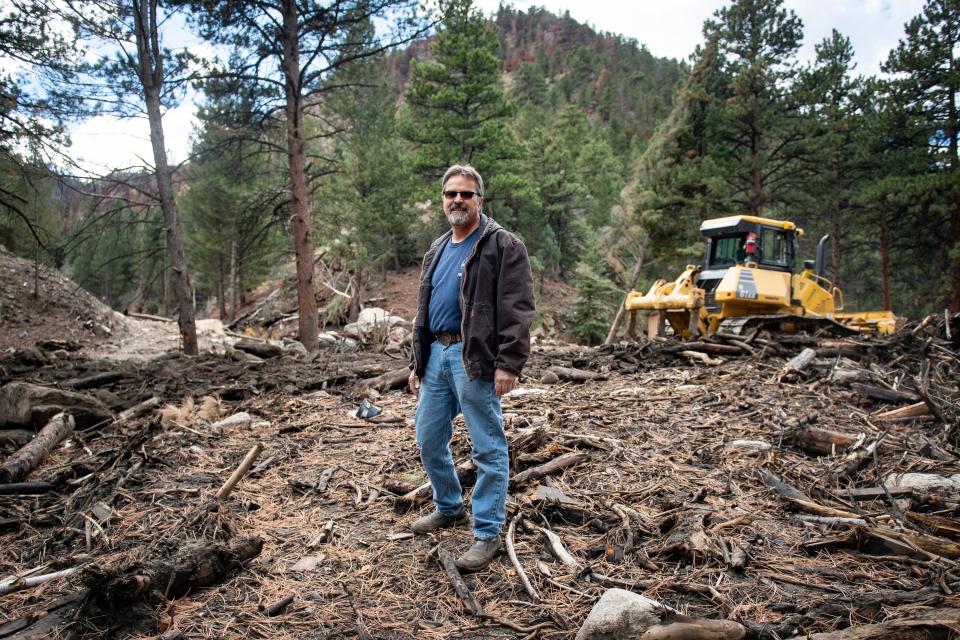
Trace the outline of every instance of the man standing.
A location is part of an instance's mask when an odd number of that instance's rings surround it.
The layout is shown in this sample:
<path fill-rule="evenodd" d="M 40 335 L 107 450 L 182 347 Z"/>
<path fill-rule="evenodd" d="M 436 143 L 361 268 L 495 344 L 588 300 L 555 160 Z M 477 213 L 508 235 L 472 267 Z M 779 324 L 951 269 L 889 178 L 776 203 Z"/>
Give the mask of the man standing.
<path fill-rule="evenodd" d="M 409 378 L 410 391 L 419 394 L 416 416 L 416 433 L 421 459 L 431 483 L 436 510 L 412 524 L 413 531 L 420 534 L 469 523 L 450 447 L 453 419 L 462 412 L 472 444 L 472 459 L 478 470 L 472 497 L 474 545 L 455 561 L 461 569 L 472 572 L 483 568 L 501 551 L 509 468 L 508 450 L 499 398 L 513 389 L 530 350 L 529 329 L 535 310 L 532 276 L 525 245 L 482 212 L 483 179 L 470 165 L 452 165 L 445 173 L 441 182 L 443 210 L 452 229 L 434 241 L 424 258 L 418 293 L 418 311 L 414 322 L 412 371 Z"/>

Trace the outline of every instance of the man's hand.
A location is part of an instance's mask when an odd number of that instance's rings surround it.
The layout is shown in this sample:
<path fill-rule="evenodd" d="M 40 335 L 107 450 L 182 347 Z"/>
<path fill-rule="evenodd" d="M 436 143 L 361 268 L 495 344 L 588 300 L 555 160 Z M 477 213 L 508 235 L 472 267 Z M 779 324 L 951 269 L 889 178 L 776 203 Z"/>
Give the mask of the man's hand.
<path fill-rule="evenodd" d="M 408 389 L 413 395 L 417 395 L 420 385 L 420 381 L 417 376 L 415 371 L 411 371 L 408 378 Z"/>
<path fill-rule="evenodd" d="M 495 391 L 497 396 L 501 397 L 513 390 L 516 387 L 518 376 L 512 372 L 502 369 L 496 369 L 494 377 Z"/>

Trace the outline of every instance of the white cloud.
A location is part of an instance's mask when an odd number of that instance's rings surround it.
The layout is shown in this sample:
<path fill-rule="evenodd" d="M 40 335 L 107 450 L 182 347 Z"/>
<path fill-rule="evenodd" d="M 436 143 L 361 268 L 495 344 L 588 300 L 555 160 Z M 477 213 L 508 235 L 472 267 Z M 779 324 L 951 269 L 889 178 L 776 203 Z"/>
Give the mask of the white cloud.
<path fill-rule="evenodd" d="M 84 121 L 72 129 L 70 133 L 72 144 L 68 152 L 75 162 L 91 173 L 105 173 L 112 169 L 135 167 L 153 167 L 153 154 L 149 134 L 149 126 L 146 116 L 128 119 L 120 119 L 110 116 L 101 116 Z M 168 161 L 174 164 L 183 161 L 188 155 L 190 148 L 190 136 L 197 121 L 194 104 L 186 103 L 165 113 L 163 122 Z"/>

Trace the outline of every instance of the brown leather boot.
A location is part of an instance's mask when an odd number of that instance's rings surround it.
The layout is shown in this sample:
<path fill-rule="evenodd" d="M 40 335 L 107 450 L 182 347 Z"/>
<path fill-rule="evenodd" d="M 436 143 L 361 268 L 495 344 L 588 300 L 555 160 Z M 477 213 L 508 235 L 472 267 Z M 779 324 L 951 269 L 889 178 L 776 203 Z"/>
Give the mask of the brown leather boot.
<path fill-rule="evenodd" d="M 475 538 L 473 544 L 467 552 L 455 559 L 455 563 L 460 570 L 468 572 L 477 571 L 484 568 L 497 556 L 502 552 L 504 546 L 501 536 L 488 539 L 483 539 Z"/>
<path fill-rule="evenodd" d="M 435 511 L 428 515 L 420 518 L 413 523 L 410 528 L 415 534 L 426 534 L 439 529 L 459 526 L 469 524 L 470 517 L 464 508 L 456 515 L 448 515 Z"/>

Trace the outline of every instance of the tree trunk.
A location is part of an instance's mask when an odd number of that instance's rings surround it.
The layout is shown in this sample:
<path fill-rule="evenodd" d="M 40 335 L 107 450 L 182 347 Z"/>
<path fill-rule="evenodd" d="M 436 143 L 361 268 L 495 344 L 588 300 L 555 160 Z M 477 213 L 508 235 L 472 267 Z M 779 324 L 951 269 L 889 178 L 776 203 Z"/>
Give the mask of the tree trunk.
<path fill-rule="evenodd" d="M 218 313 L 219 317 L 223 322 L 227 317 L 225 296 L 225 278 L 222 254 L 218 259 L 218 271 L 217 294 Z"/>
<path fill-rule="evenodd" d="M 763 191 L 760 151 L 761 136 L 754 126 L 752 126 L 750 160 L 751 179 L 750 204 L 749 208 L 752 215 L 759 216 L 762 214 L 763 202 Z"/>
<path fill-rule="evenodd" d="M 960 132 L 960 119 L 956 102 L 958 85 L 954 82 L 948 89 L 948 110 L 946 128 L 946 132 L 949 142 L 949 171 L 953 179 L 948 181 L 951 186 L 951 193 L 949 199 L 952 205 L 951 220 L 951 260 L 950 269 L 952 276 L 952 283 L 948 305 L 949 310 L 954 313 L 960 312 L 960 183 L 960 156 L 958 156 L 958 143 L 957 136 Z M 952 52 L 957 50 L 951 47 L 950 62 L 951 78 L 957 78 L 956 71 L 957 61 Z M 949 32 L 955 35 L 958 29 L 956 21 L 950 20 Z M 950 41 L 957 42 L 954 36 Z"/>
<path fill-rule="evenodd" d="M 840 222 L 841 216 L 841 205 L 839 193 L 840 189 L 839 170 L 837 163 L 835 161 L 832 168 L 833 186 L 833 196 L 831 200 L 832 252 L 832 281 L 834 286 L 842 289 L 841 280 L 841 226 Z"/>
<path fill-rule="evenodd" d="M 881 285 L 883 297 L 883 308 L 886 310 L 892 310 L 890 291 L 889 272 L 889 244 L 887 220 L 885 214 L 881 213 L 880 220 L 880 247 L 881 269 Z"/>
<path fill-rule="evenodd" d="M 230 280 L 229 286 L 231 294 L 231 309 L 229 319 L 232 323 L 239 313 L 240 306 L 239 283 L 238 273 L 239 271 L 238 265 L 239 261 L 237 253 L 237 239 L 235 234 L 231 241 L 231 256 L 229 280 Z"/>
<path fill-rule="evenodd" d="M 177 213 L 170 169 L 167 163 L 162 119 L 160 94 L 163 83 L 163 71 L 157 23 L 157 0 L 134 0 L 134 11 L 140 81 L 143 85 L 155 165 L 155 174 L 164 222 L 179 313 L 179 325 L 184 353 L 188 355 L 197 355 L 198 346 L 188 271 L 183 246 L 182 233 Z"/>
<path fill-rule="evenodd" d="M 287 147 L 293 209 L 292 222 L 296 255 L 297 287 L 299 315 L 299 338 L 310 353 L 319 350 L 318 331 L 318 311 L 314 288 L 314 247 L 312 237 L 312 221 L 311 200 L 306 171 L 306 145 L 303 119 L 302 94 L 299 58 L 299 38 L 297 8 L 295 0 L 283 0 L 283 57 L 282 64 L 285 78 Z"/>

